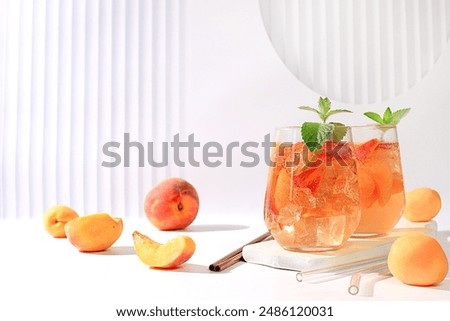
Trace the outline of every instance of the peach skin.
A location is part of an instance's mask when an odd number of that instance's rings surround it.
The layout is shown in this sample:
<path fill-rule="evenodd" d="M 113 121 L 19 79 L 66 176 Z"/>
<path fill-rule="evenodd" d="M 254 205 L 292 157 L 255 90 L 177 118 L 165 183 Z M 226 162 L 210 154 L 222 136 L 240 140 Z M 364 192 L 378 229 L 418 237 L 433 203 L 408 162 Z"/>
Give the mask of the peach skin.
<path fill-rule="evenodd" d="M 174 177 L 165 180 L 161 182 L 149 191 L 146 196 L 144 206 L 145 213 L 150 222 L 156 227 L 161 230 L 176 230 L 185 228 L 193 222 L 197 215 L 199 207 L 199 200 L 198 195 L 194 187 L 189 183 L 183 179 Z"/>
<path fill-rule="evenodd" d="M 394 241 L 388 256 L 388 266 L 390 271 L 394 276 L 405 284 L 419 286 L 428 286 L 437 285 L 445 279 L 448 272 L 448 261 L 445 252 L 438 241 L 432 237 L 427 235 L 421 234 L 417 232 L 408 232 Z"/>
<path fill-rule="evenodd" d="M 403 216 L 412 222 L 427 222 L 434 218 L 440 211 L 442 206 L 440 194 L 435 190 L 431 188 L 427 187 L 421 187 L 408 192 L 406 195 L 406 206 L 404 211 Z"/>
<path fill-rule="evenodd" d="M 195 251 L 196 247 L 194 241 L 189 236 L 179 235 L 172 239 L 162 244 L 154 241 L 147 236 L 136 231 L 132 233 L 135 251 L 140 260 L 146 265 L 154 268 L 173 269 L 184 263 L 191 258 Z"/>
<path fill-rule="evenodd" d="M 66 238 L 65 227 L 66 223 L 73 219 L 78 217 L 78 213 L 71 208 L 63 205 L 55 205 L 46 210 L 44 215 L 43 220 L 45 230 L 51 235 L 56 238 Z"/>
<path fill-rule="evenodd" d="M 114 218 L 106 213 L 98 213 L 80 217 L 72 220 L 64 226 L 67 237 L 72 244 L 82 252 L 96 252 L 105 250 L 112 246 L 122 233 L 123 227 L 123 223 L 121 218 Z"/>

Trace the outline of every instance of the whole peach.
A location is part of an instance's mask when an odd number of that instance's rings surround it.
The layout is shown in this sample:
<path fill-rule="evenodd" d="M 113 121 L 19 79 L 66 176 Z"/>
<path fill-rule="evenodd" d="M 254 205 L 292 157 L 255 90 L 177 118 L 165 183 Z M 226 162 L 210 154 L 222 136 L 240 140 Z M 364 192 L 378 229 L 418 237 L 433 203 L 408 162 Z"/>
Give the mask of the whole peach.
<path fill-rule="evenodd" d="M 144 209 L 146 216 L 154 226 L 161 230 L 175 230 L 182 229 L 188 226 L 193 222 L 197 215 L 199 207 L 199 199 L 196 189 L 190 183 L 183 179 L 177 177 L 173 177 L 162 181 L 151 189 L 147 194 L 145 198 Z"/>

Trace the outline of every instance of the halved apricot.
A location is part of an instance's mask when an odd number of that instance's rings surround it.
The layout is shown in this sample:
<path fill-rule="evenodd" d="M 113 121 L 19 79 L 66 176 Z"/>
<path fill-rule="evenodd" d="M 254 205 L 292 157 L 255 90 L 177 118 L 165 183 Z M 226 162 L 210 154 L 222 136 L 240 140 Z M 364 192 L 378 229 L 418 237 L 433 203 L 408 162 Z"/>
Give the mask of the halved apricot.
<path fill-rule="evenodd" d="M 106 213 L 97 213 L 76 218 L 68 222 L 65 226 L 65 230 L 67 237 L 72 245 L 73 245 L 82 252 L 92 252 L 103 251 L 112 246 L 121 235 L 123 228 L 123 222 L 121 218 L 112 217 Z"/>

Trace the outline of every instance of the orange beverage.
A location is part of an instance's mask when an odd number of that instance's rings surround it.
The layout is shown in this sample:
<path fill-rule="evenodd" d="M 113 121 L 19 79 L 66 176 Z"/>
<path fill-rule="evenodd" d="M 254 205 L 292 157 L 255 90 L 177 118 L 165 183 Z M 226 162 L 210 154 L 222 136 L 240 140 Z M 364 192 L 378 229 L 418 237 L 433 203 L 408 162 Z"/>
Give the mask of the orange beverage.
<path fill-rule="evenodd" d="M 364 142 L 355 143 L 355 153 L 357 162 L 358 178 L 360 186 L 361 214 L 361 219 L 359 225 L 356 230 L 354 236 L 370 236 L 383 235 L 391 231 L 400 219 L 404 210 L 405 202 L 405 197 L 400 155 L 399 145 L 397 141 L 397 135 L 395 126 L 386 126 L 372 125 L 370 126 L 356 126 L 352 128 L 356 140 L 362 138 Z"/>
<path fill-rule="evenodd" d="M 265 198 L 264 215 L 266 225 L 276 241 L 285 249 L 296 251 L 322 251 L 335 249 L 341 247 L 345 243 L 355 230 L 359 223 L 360 213 L 359 187 L 357 177 L 350 132 L 349 130 L 344 140 L 339 142 L 327 141 L 323 144 L 321 149 L 313 152 L 309 151 L 300 138 L 300 127 L 285 127 L 277 129 L 277 144 L 272 150 L 272 159 L 275 166 L 270 167 Z"/>

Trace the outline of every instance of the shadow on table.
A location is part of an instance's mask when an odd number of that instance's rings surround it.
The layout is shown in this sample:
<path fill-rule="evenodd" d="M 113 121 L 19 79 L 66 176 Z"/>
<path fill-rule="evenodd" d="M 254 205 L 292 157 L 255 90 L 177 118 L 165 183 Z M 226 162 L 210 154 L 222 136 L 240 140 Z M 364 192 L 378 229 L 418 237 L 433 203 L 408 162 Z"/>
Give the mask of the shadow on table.
<path fill-rule="evenodd" d="M 192 225 L 184 229 L 184 231 L 189 232 L 208 232 L 225 231 L 229 231 L 240 230 L 249 228 L 250 227 L 245 225 L 231 224 L 199 224 L 197 225 Z"/>
<path fill-rule="evenodd" d="M 135 251 L 133 246 L 114 246 L 104 251 L 96 252 L 89 252 L 86 254 L 97 255 L 135 255 Z"/>
<path fill-rule="evenodd" d="M 225 270 L 218 272 L 214 272 L 209 270 L 209 266 L 202 265 L 189 263 L 185 263 L 179 267 L 178 268 L 165 270 L 163 271 L 166 271 L 174 273 L 178 272 L 187 273 L 194 273 L 215 274 L 225 274 L 230 272 L 235 268 L 245 263 L 245 262 L 241 261 L 230 267 Z M 155 269 L 158 270 L 160 269 Z"/>
<path fill-rule="evenodd" d="M 168 269 L 152 268 L 150 269 L 157 270 L 162 270 L 166 272 L 177 273 L 175 272 L 192 273 L 211 273 L 208 268 L 208 266 L 196 264 L 188 263 L 184 263 L 184 264 L 178 267 L 173 269 Z"/>
<path fill-rule="evenodd" d="M 388 274 L 376 274 L 378 275 L 373 275 L 367 278 L 365 278 L 364 282 L 361 282 L 360 290 L 358 295 L 368 297 L 373 297 L 374 295 L 374 288 L 375 290 L 376 283 L 381 281 L 392 277 L 392 275 Z"/>
<path fill-rule="evenodd" d="M 433 288 L 444 291 L 450 291 L 450 280 L 447 274 L 447 278 L 438 285 L 433 287 Z"/>
<path fill-rule="evenodd" d="M 449 257 L 450 259 L 450 231 L 437 231 L 436 236 L 436 238 L 439 242 L 443 248 L 448 258 Z"/>
<path fill-rule="evenodd" d="M 450 260 L 450 231 L 446 230 L 447 231 L 438 231 L 436 235 L 436 239 L 438 240 L 442 247 L 448 259 Z M 445 280 L 439 284 L 436 288 L 441 290 L 450 291 L 450 268 L 449 271 Z"/>

